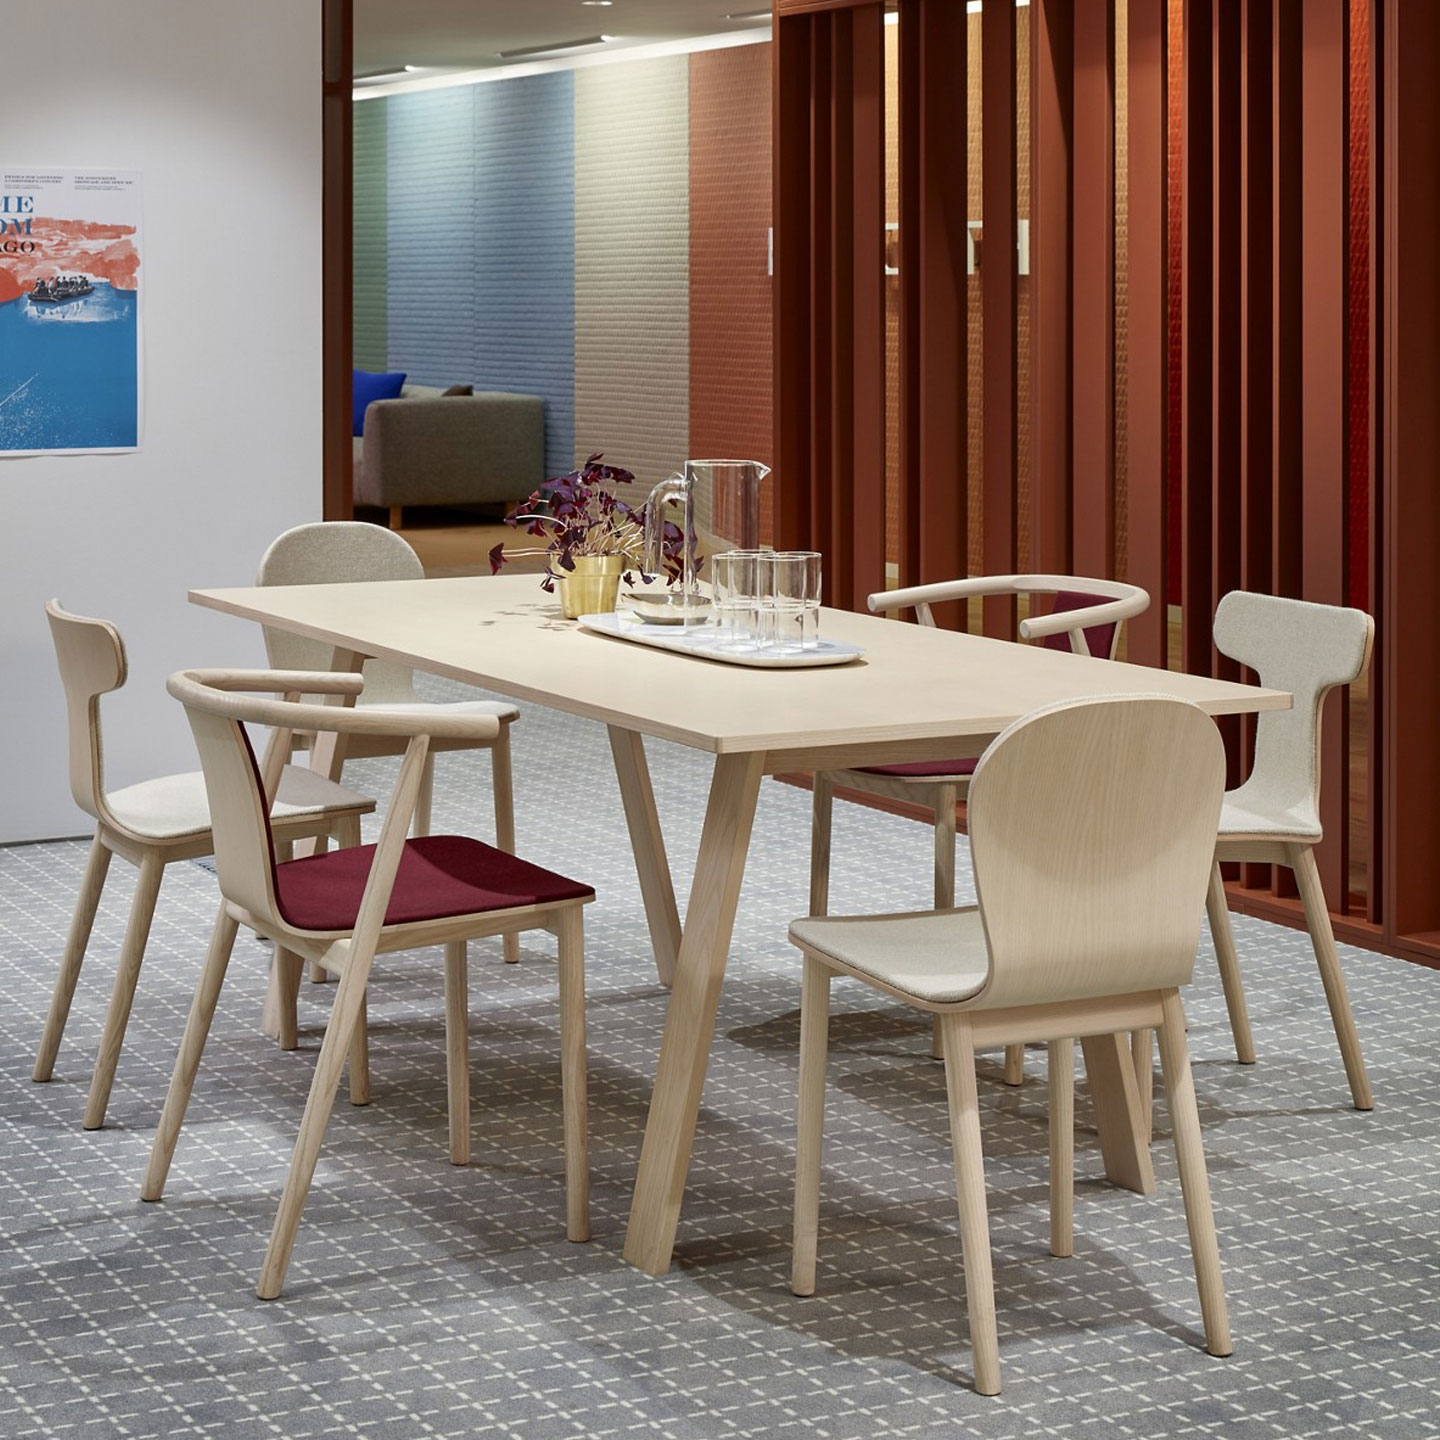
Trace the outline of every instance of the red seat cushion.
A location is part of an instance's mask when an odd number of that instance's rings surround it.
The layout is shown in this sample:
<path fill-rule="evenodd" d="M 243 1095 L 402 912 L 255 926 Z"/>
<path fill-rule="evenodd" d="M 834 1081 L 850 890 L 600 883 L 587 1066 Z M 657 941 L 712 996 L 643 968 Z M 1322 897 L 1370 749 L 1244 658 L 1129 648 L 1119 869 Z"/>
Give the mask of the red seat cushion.
<path fill-rule="evenodd" d="M 1083 631 L 1090 656 L 1109 659 L 1115 640 L 1116 624 L 1112 623 L 1088 627 Z M 1049 613 L 1063 613 L 1107 603 L 1107 596 L 1062 591 L 1055 594 Z M 1041 642 L 1044 647 L 1069 652 L 1073 650 L 1069 634 L 1064 632 L 1043 638 Z"/>
<path fill-rule="evenodd" d="M 919 778 L 967 777 L 972 775 L 978 762 L 977 758 L 913 762 L 871 767 L 856 767 L 862 773 Z"/>
<path fill-rule="evenodd" d="M 386 912 L 385 924 L 394 925 L 593 897 L 593 889 L 465 836 L 429 836 L 407 840 Z M 276 895 L 281 918 L 296 929 L 316 931 L 348 931 L 354 927 L 376 847 L 366 844 L 282 863 L 275 866 Z"/>

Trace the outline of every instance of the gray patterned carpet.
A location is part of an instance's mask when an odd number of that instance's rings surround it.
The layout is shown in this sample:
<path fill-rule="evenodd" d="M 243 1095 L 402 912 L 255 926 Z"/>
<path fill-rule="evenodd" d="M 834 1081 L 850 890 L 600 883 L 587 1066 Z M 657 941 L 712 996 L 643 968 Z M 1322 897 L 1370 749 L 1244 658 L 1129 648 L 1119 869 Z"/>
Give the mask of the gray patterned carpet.
<path fill-rule="evenodd" d="M 216 903 L 213 876 L 196 864 L 168 872 L 106 1130 L 86 1135 L 78 1125 L 134 874 L 115 863 L 53 1084 L 35 1087 L 28 1076 L 86 847 L 78 842 L 0 849 L 0 1175 L 0 1437 L 31 1437 L 591 1436 L 722 1437 L 1440 1435 L 1440 975 L 1356 950 L 1344 953 L 1379 1108 L 1353 1112 L 1304 936 L 1237 918 L 1261 1063 L 1234 1066 L 1208 946 L 1186 1001 L 1237 1353 L 1223 1362 L 1205 1355 L 1163 1099 L 1157 1112 L 1159 1192 L 1145 1199 L 1105 1185 L 1081 1097 L 1075 1258 L 1047 1256 L 1044 1085 L 1005 1090 L 992 1065 L 981 1088 L 1005 1395 L 983 1400 L 971 1391 L 941 1069 L 927 1058 L 927 1026 L 854 986 L 836 986 L 818 1294 L 799 1301 L 786 1288 L 799 976 L 785 924 L 805 907 L 808 795 L 768 782 L 764 788 L 672 1274 L 652 1281 L 621 1262 L 623 1228 L 663 1015 L 603 731 L 532 706 L 515 733 L 521 851 L 597 885 L 587 922 L 595 1240 L 582 1246 L 563 1240 L 556 1012 L 548 941 L 531 940 L 519 967 L 503 967 L 496 941 L 471 946 L 475 1157 L 467 1170 L 446 1162 L 440 953 L 397 956 L 378 968 L 371 994 L 373 1105 L 333 1117 L 283 1300 L 261 1304 L 253 1288 L 333 987 L 304 987 L 301 1053 L 282 1055 L 256 1032 L 268 952 L 241 939 L 163 1204 L 141 1205 L 138 1184 Z M 927 904 L 930 842 L 923 826 L 837 806 L 836 909 L 901 909 Z M 651 760 L 678 886 L 686 885 L 709 775 L 704 756 L 656 743 Z M 450 755 L 441 759 L 435 827 L 462 829 L 489 812 L 484 763 Z M 393 771 L 374 761 L 346 777 L 387 789 Z"/>

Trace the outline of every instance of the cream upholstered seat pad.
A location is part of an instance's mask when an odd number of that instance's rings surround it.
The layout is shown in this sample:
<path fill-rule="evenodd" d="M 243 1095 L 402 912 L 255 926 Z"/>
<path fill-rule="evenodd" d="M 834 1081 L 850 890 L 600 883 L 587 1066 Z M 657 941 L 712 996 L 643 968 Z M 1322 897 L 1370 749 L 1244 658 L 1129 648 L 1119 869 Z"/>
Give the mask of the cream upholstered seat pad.
<path fill-rule="evenodd" d="M 203 775 L 198 771 L 157 778 L 107 793 L 106 804 L 114 818 L 125 829 L 144 838 L 175 839 L 209 830 L 211 822 Z M 278 818 L 318 813 L 326 809 L 374 808 L 372 800 L 331 781 L 309 768 L 289 765 L 283 771 L 273 815 Z"/>
<path fill-rule="evenodd" d="M 950 911 L 928 911 L 869 916 L 811 917 L 795 921 L 790 928 L 790 940 L 844 970 L 930 1004 L 959 1004 L 976 996 L 985 986 L 991 968 L 980 910 L 974 906 Z"/>
<path fill-rule="evenodd" d="M 1313 803 L 1309 798 L 1289 804 L 1279 799 L 1262 809 L 1252 808 L 1244 802 L 1247 797 L 1240 789 L 1227 795 L 1222 806 L 1218 833 L 1222 836 L 1292 836 L 1297 839 L 1308 838 L 1320 839 L 1323 832 Z"/>

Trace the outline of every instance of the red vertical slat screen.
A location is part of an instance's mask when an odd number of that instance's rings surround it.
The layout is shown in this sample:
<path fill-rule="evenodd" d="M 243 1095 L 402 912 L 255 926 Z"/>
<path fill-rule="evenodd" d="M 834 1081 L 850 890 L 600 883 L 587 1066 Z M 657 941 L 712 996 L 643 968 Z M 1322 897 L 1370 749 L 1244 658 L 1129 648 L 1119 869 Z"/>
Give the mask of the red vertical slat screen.
<path fill-rule="evenodd" d="M 1014 573 L 1018 566 L 1018 367 L 1016 82 L 1016 11 L 1011 4 L 994 4 L 982 10 L 981 27 L 983 249 L 981 271 L 984 354 L 983 389 L 983 555 L 988 573 Z M 1009 639 L 1014 633 L 1015 607 L 1012 597 L 990 597 L 984 603 L 984 633 Z"/>
<path fill-rule="evenodd" d="M 1368 599 L 1379 625 L 1370 684 L 1329 703 L 1322 732 L 1323 879 L 1340 937 L 1440 965 L 1440 750 L 1432 739 L 1440 695 L 1440 406 L 1440 294 L 1431 239 L 1440 206 L 1440 90 L 1431 74 L 1440 45 L 1440 6 L 1402 0 L 1127 0 L 1118 34 L 1114 0 L 993 0 L 967 28 L 964 0 L 897 0 L 898 394 L 894 397 L 900 534 L 884 535 L 883 32 L 880 6 L 843 0 L 777 0 L 775 182 L 777 237 L 775 371 L 780 541 L 825 548 L 836 602 L 854 606 L 882 583 L 886 540 L 903 585 L 963 574 L 970 556 L 991 573 L 1017 569 L 1021 552 L 1043 570 L 1111 575 L 1118 565 L 1155 600 L 1127 636 L 1130 659 L 1166 664 L 1177 602 L 1180 664 L 1202 674 L 1236 670 L 1211 644 L 1214 606 L 1236 586 L 1336 605 Z M 1248 865 L 1229 888 L 1235 907 L 1292 924 L 1300 919 L 1289 872 Z M 967 227 L 984 201 L 978 282 L 967 282 Z M 1229 734 L 1235 779 L 1250 765 L 1253 728 Z M 966 135 L 978 120 L 983 177 L 972 197 Z M 1013 607 L 986 606 L 986 633 L 1013 636 Z M 1016 238 L 1022 215 L 1031 218 L 1028 275 L 1017 266 Z M 966 324 L 984 324 L 979 358 Z"/>

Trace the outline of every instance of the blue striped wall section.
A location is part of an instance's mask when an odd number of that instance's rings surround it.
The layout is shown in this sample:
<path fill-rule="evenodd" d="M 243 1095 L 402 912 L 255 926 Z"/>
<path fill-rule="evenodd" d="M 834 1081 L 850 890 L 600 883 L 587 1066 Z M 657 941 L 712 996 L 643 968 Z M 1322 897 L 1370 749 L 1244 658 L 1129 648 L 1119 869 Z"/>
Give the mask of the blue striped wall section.
<path fill-rule="evenodd" d="M 476 290 L 474 118 L 475 86 L 397 95 L 378 102 L 387 105 L 388 228 L 388 367 L 406 372 L 412 383 L 444 386 L 470 380 L 475 370 Z"/>
<path fill-rule="evenodd" d="M 575 72 L 560 72 L 469 87 L 473 97 L 475 318 L 473 379 L 478 388 L 511 390 L 540 395 L 545 401 L 547 474 L 556 475 L 571 469 L 575 440 Z"/>

